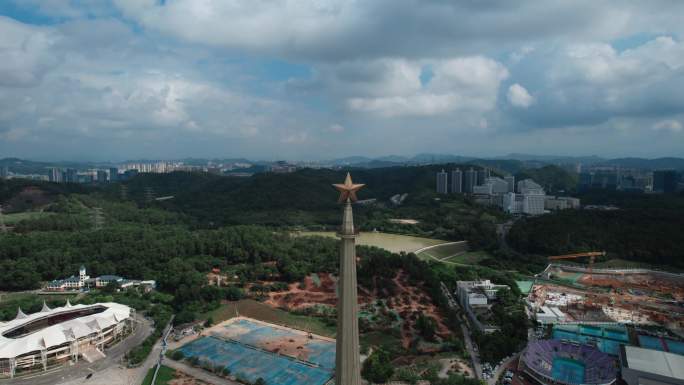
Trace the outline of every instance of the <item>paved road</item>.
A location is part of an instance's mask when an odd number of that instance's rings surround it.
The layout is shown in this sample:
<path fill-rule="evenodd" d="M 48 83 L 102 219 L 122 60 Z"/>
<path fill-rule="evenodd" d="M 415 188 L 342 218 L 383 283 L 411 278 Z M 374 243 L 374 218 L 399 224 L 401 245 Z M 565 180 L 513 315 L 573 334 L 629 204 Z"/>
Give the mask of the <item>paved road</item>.
<path fill-rule="evenodd" d="M 521 353 L 516 353 L 505 361 L 499 366 L 497 367 L 495 372 L 492 377 L 487 380 L 488 385 L 495 385 L 500 376 L 502 375 L 505 370 L 509 366 L 511 362 L 518 358 L 518 357 Z"/>
<path fill-rule="evenodd" d="M 154 373 L 152 379 L 152 385 L 156 382 L 159 370 L 161 366 L 166 352 L 168 347 L 167 340 L 170 333 L 172 329 L 172 323 L 175 316 L 176 315 L 172 315 L 163 332 L 161 340 L 156 343 L 155 347 L 160 344 L 161 348 L 159 352 L 158 359 L 154 369 Z M 155 355 L 151 354 L 147 358 L 154 356 Z"/>
<path fill-rule="evenodd" d="M 460 263 L 448 261 L 434 257 L 434 256 L 428 253 L 426 253 L 427 256 L 436 261 L 439 262 L 456 266 L 467 267 L 471 267 L 475 265 L 473 265 Z M 454 254 L 457 255 L 462 253 L 457 253 L 459 254 Z M 452 255 L 448 256 L 451 257 L 451 256 Z"/>
<path fill-rule="evenodd" d="M 476 379 L 483 379 L 482 371 L 482 367 L 480 361 L 478 353 L 474 350 L 472 341 L 470 337 L 470 332 L 467 326 L 467 322 L 464 317 L 461 317 L 461 324 L 462 332 L 464 337 L 466 348 L 471 358 Z M 450 308 L 455 309 L 457 305 L 455 300 L 449 290 L 447 286 L 442 282 L 440 282 L 441 289 L 443 293 L 447 299 L 448 304 Z"/>
<path fill-rule="evenodd" d="M 472 341 L 470 337 L 470 332 L 466 325 L 467 323 L 464 319 L 461 326 L 464 337 L 466 348 L 471 358 L 475 372 L 476 379 L 483 379 L 482 368 L 478 353 L 474 350 Z"/>
<path fill-rule="evenodd" d="M 47 372 L 28 377 L 24 377 L 8 380 L 0 380 L 0 385 L 53 385 L 80 379 L 84 379 L 89 374 L 101 371 L 114 366 L 120 366 L 121 360 L 126 352 L 139 345 L 151 334 L 153 329 L 150 321 L 145 319 L 140 316 L 136 316 L 139 323 L 137 328 L 133 334 L 124 340 L 105 352 L 106 357 L 92 363 L 82 360 L 72 366 L 64 367 L 53 369 Z"/>

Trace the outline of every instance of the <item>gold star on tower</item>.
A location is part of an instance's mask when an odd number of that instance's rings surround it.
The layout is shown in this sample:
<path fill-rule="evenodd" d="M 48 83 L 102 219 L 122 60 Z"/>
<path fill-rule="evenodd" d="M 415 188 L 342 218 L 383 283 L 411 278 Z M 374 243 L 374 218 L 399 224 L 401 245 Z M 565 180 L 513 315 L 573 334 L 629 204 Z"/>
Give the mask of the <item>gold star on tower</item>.
<path fill-rule="evenodd" d="M 351 177 L 348 172 L 344 184 L 332 184 L 340 192 L 340 196 L 338 202 L 341 203 L 347 201 L 353 202 L 358 200 L 356 193 L 361 188 L 366 184 L 353 184 Z"/>

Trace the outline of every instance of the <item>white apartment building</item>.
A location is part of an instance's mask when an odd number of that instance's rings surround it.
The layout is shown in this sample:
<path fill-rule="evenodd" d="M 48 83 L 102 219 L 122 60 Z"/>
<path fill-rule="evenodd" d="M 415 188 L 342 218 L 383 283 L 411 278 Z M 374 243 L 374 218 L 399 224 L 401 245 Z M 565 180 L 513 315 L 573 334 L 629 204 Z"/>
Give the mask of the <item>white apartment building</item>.
<path fill-rule="evenodd" d="M 576 209 L 580 209 L 580 199 L 572 197 L 563 197 L 547 196 L 545 203 L 545 210 L 555 210 Z"/>

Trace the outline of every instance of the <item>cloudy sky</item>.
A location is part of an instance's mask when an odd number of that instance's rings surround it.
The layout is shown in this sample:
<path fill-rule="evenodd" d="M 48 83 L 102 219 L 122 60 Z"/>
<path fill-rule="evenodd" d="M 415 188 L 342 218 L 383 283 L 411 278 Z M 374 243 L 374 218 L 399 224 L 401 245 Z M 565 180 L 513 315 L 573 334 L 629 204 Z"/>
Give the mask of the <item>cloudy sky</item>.
<path fill-rule="evenodd" d="M 0 156 L 58 160 L 120 160 L 130 158 L 245 157 L 263 159 L 324 159 L 353 155 L 410 155 L 423 152 L 492 156 L 513 153 L 658 157 L 684 155 L 684 1 L 501 0 L 1 0 L 0 5 Z"/>

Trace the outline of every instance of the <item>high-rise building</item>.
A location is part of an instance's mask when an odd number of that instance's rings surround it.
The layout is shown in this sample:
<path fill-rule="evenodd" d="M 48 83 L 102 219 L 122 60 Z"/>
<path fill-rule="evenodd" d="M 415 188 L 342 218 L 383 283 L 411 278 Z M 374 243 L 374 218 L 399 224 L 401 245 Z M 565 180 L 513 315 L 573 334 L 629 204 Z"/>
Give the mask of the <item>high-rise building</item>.
<path fill-rule="evenodd" d="M 593 175 L 589 172 L 581 172 L 580 174 L 579 172 L 578 186 L 578 190 L 581 191 L 585 191 L 591 188 L 592 186 L 592 179 Z"/>
<path fill-rule="evenodd" d="M 657 170 L 653 172 L 653 191 L 661 193 L 671 193 L 676 191 L 677 187 L 677 173 L 673 170 Z"/>
<path fill-rule="evenodd" d="M 518 182 L 517 185 L 518 193 L 523 194 L 532 194 L 541 195 L 545 194 L 542 187 L 531 179 L 525 179 Z"/>
<path fill-rule="evenodd" d="M 4 179 L 9 177 L 9 171 L 8 166 L 1 166 L 0 169 L 0 178 Z"/>
<path fill-rule="evenodd" d="M 491 185 L 492 194 L 503 194 L 508 192 L 509 188 L 509 183 L 505 180 L 498 177 L 488 177 L 485 181 L 485 185 Z"/>
<path fill-rule="evenodd" d="M 522 213 L 530 215 L 539 215 L 544 214 L 545 206 L 545 202 L 546 198 L 544 194 L 523 194 L 523 206 Z"/>
<path fill-rule="evenodd" d="M 72 168 L 68 168 L 65 173 L 65 176 L 64 180 L 68 183 L 78 183 L 78 177 L 77 170 Z"/>
<path fill-rule="evenodd" d="M 442 171 L 437 173 L 436 178 L 436 189 L 437 193 L 442 194 L 447 194 L 448 192 L 448 175 L 443 169 Z"/>
<path fill-rule="evenodd" d="M 472 193 L 477 180 L 477 175 L 476 171 L 472 168 L 469 168 L 471 169 L 465 171 L 465 175 L 463 187 L 463 192 L 468 193 Z"/>
<path fill-rule="evenodd" d="M 507 176 L 505 176 L 504 179 L 506 182 L 508 186 L 508 191 L 506 192 L 515 192 L 515 176 L 511 175 Z"/>
<path fill-rule="evenodd" d="M 110 168 L 109 169 L 109 181 L 111 182 L 118 181 L 118 168 L 114 167 Z"/>
<path fill-rule="evenodd" d="M 462 171 L 458 168 L 456 170 L 452 170 L 451 175 L 452 175 L 451 184 L 451 192 L 454 193 L 462 193 L 463 191 L 463 185 L 462 187 L 463 181 L 463 175 Z"/>
<path fill-rule="evenodd" d="M 477 171 L 477 178 L 476 185 L 481 185 L 485 184 L 486 179 L 488 176 L 488 169 L 482 169 Z"/>
<path fill-rule="evenodd" d="M 106 182 L 107 180 L 107 172 L 104 170 L 97 170 L 97 181 L 100 182 Z"/>
<path fill-rule="evenodd" d="M 63 174 L 61 169 L 59 168 L 54 167 L 49 169 L 49 175 L 48 173 L 49 181 L 52 182 L 59 183 L 63 182 Z"/>
<path fill-rule="evenodd" d="M 591 187 L 597 189 L 606 189 L 613 190 L 617 189 L 618 183 L 618 172 L 611 170 L 598 170 L 593 173 Z"/>

